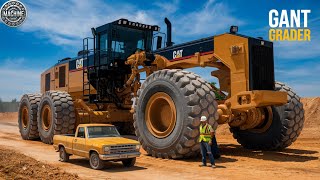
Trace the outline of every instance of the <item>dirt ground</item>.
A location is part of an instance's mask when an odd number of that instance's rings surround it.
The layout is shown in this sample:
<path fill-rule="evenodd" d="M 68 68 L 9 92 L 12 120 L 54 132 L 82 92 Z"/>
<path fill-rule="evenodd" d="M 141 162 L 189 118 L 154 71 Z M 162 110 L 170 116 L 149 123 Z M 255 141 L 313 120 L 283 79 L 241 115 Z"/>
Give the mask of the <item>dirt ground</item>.
<path fill-rule="evenodd" d="M 219 168 L 215 169 L 198 167 L 200 160 L 199 158 L 184 160 L 178 160 L 156 159 L 149 156 L 142 150 L 142 156 L 137 159 L 136 166 L 131 168 L 124 168 L 121 163 L 107 163 L 106 169 L 97 171 L 91 169 L 87 160 L 80 157 L 72 156 L 70 162 L 64 163 L 58 161 L 58 153 L 56 153 L 51 145 L 44 144 L 39 141 L 25 141 L 21 139 L 17 125 L 17 113 L 6 113 L 0 114 L 0 178 L 9 179 L 16 177 L 25 177 L 29 179 L 41 178 L 42 179 L 52 179 L 50 175 L 54 175 L 55 179 L 71 179 L 79 177 L 83 179 L 281 179 L 285 178 L 306 179 L 318 179 L 320 176 L 320 140 L 320 98 L 302 98 L 305 109 L 305 123 L 304 128 L 300 136 L 296 142 L 288 148 L 281 152 L 267 151 L 253 151 L 244 149 L 234 140 L 229 132 L 228 127 L 224 125 L 218 128 L 217 139 L 223 156 L 215 162 Z M 24 165 L 31 167 L 32 171 L 39 174 L 39 176 L 28 176 L 23 173 Z M 9 157 L 10 160 L 2 161 L 3 157 Z M 16 166 L 12 169 L 8 169 L 8 166 Z"/>
<path fill-rule="evenodd" d="M 1 154 L 0 159 L 0 178 L 2 177 L 6 179 L 18 179 L 22 180 L 35 179 L 54 179 L 58 180 L 71 179 L 79 179 L 78 175 L 67 173 L 59 168 L 54 166 L 43 163 L 25 155 L 13 150 L 6 147 L 0 146 L 0 150 Z"/>

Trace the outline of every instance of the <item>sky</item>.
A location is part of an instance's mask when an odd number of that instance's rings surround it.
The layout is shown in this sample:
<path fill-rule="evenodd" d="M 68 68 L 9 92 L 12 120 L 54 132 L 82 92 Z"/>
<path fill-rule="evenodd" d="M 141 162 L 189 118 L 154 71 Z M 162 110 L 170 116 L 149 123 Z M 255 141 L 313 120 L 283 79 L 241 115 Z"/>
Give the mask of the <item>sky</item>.
<path fill-rule="evenodd" d="M 96 27 L 118 19 L 123 18 L 142 23 L 160 25 L 162 33 L 166 31 L 163 20 L 166 16 L 171 20 L 173 28 L 172 39 L 176 44 L 223 33 L 228 32 L 230 25 L 238 25 L 240 34 L 268 39 L 269 21 L 269 13 L 270 9 L 285 10 L 311 9 L 311 13 L 308 18 L 308 27 L 311 31 L 311 41 L 305 42 L 274 42 L 275 78 L 279 81 L 284 82 L 294 89 L 302 97 L 320 96 L 320 5 L 320 1 L 310 0 L 279 0 L 275 1 L 265 0 L 182 0 L 165 1 L 157 0 L 152 1 L 146 0 L 138 0 L 134 1 L 126 0 L 66 0 L 62 1 L 52 0 L 21 0 L 26 6 L 28 15 L 25 22 L 17 28 L 11 28 L 0 22 L 0 98 L 5 101 L 9 101 L 15 98 L 19 99 L 25 93 L 40 92 L 40 74 L 45 70 L 55 64 L 59 59 L 76 56 L 77 52 L 82 49 L 82 39 L 91 35 L 90 27 Z M 190 70 L 199 74 L 208 81 L 216 81 L 209 73 L 214 69 L 206 68 L 194 68 Z M 0 6 L 7 1 L 0 0 Z"/>

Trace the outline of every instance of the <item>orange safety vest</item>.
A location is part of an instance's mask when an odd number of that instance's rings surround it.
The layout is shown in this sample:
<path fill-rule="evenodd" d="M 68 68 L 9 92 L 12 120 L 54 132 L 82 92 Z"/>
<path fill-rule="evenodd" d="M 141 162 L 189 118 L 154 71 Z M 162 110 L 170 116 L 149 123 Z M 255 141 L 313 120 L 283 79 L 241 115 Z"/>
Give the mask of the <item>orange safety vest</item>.
<path fill-rule="evenodd" d="M 211 133 L 210 131 L 212 128 L 210 124 L 206 124 L 203 128 L 202 123 L 199 128 L 200 134 L 199 138 L 199 142 L 203 141 L 205 142 L 209 142 L 211 139 Z"/>

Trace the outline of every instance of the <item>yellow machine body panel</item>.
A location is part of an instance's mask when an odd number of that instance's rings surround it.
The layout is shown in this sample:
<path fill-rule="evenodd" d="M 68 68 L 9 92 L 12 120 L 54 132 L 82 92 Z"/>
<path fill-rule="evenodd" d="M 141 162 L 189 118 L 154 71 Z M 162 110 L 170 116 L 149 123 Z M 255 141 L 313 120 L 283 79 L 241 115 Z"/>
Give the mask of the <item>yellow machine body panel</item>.
<path fill-rule="evenodd" d="M 231 96 L 240 92 L 249 90 L 249 71 L 248 42 L 248 38 L 244 38 L 242 37 L 229 34 L 222 34 L 224 35 L 215 36 L 214 41 L 214 47 L 215 47 L 214 51 L 215 57 L 219 59 L 222 63 L 230 69 L 230 76 Z"/>

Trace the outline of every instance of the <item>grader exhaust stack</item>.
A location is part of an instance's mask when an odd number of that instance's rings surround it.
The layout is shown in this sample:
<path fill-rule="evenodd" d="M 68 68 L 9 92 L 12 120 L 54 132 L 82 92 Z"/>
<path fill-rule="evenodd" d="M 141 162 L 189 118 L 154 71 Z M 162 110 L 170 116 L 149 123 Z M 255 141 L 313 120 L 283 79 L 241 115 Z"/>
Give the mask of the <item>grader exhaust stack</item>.
<path fill-rule="evenodd" d="M 164 20 L 167 26 L 167 39 L 166 46 L 169 47 L 173 45 L 172 38 L 172 27 L 171 23 L 168 18 L 165 18 Z"/>

